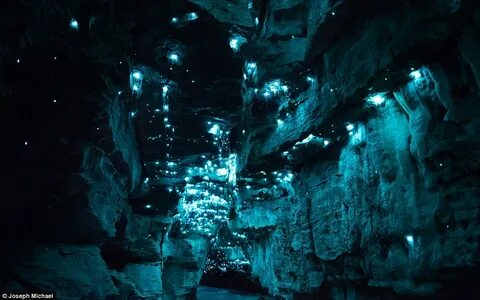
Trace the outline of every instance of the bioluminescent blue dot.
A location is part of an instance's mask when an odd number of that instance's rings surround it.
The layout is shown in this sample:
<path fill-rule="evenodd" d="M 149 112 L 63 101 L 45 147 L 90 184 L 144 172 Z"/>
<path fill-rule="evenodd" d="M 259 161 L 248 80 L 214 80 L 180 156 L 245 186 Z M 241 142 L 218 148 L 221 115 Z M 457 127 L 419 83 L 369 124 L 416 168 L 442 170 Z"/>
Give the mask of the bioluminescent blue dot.
<path fill-rule="evenodd" d="M 278 126 L 281 127 L 284 123 L 284 121 L 280 119 L 277 119 L 276 121 Z"/>
<path fill-rule="evenodd" d="M 173 17 L 171 21 L 171 22 L 175 24 L 176 23 L 178 22 L 178 18 L 177 17 Z"/>
<path fill-rule="evenodd" d="M 415 70 L 413 71 L 409 74 L 411 78 L 414 78 L 412 79 L 417 80 L 421 78 L 422 77 L 422 73 L 418 70 Z"/>
<path fill-rule="evenodd" d="M 145 209 L 149 209 L 153 207 L 152 206 L 151 204 L 147 204 L 145 206 L 144 205 Z"/>
<path fill-rule="evenodd" d="M 326 139 L 325 139 L 323 143 L 325 147 L 329 145 L 330 143 L 330 141 Z"/>
<path fill-rule="evenodd" d="M 165 84 L 162 88 L 162 91 L 164 96 L 168 93 L 169 89 L 170 88 L 166 85 Z"/>
<path fill-rule="evenodd" d="M 281 82 L 281 81 L 282 80 L 276 79 L 265 83 L 265 84 L 262 90 L 263 90 L 263 97 L 266 98 L 277 95 L 282 92 L 286 94 L 289 90 L 289 87 Z"/>
<path fill-rule="evenodd" d="M 386 99 L 384 93 L 380 93 L 372 95 L 367 98 L 367 102 L 376 106 L 378 106 L 384 103 Z"/>
<path fill-rule="evenodd" d="M 256 62 L 249 62 L 245 64 L 247 65 L 246 66 L 245 68 L 247 75 L 251 75 L 255 74 L 257 69 L 257 65 Z"/>
<path fill-rule="evenodd" d="M 198 189 L 192 188 L 187 188 L 186 191 L 188 195 L 194 195 L 198 193 L 199 191 Z"/>
<path fill-rule="evenodd" d="M 226 176 L 228 174 L 228 170 L 225 168 L 221 168 L 216 170 L 216 175 L 219 176 Z"/>
<path fill-rule="evenodd" d="M 191 21 L 195 20 L 199 18 L 198 14 L 194 12 L 190 13 L 185 16 L 185 20 L 190 21 Z"/>
<path fill-rule="evenodd" d="M 247 42 L 246 38 L 240 35 L 236 35 L 232 37 L 231 37 L 229 41 L 229 45 L 231 49 L 235 52 L 238 52 L 243 44 Z"/>
<path fill-rule="evenodd" d="M 175 64 L 179 63 L 180 58 L 178 54 L 174 52 L 169 54 L 168 55 L 167 57 L 168 59 L 171 63 Z"/>
<path fill-rule="evenodd" d="M 142 78 L 142 73 L 138 71 L 136 71 L 132 73 L 133 78 L 138 79 L 136 80 L 141 80 Z"/>
<path fill-rule="evenodd" d="M 219 134 L 221 130 L 220 131 L 220 126 L 217 124 L 213 124 L 208 131 L 209 134 L 217 135 Z"/>
<path fill-rule="evenodd" d="M 346 130 L 350 132 L 351 131 L 356 127 L 352 124 L 350 123 L 349 122 L 346 126 Z"/>
<path fill-rule="evenodd" d="M 131 91 L 132 89 L 134 95 L 140 95 L 142 91 L 142 84 L 144 75 L 143 74 L 139 69 L 134 69 L 130 74 L 130 83 Z"/>
<path fill-rule="evenodd" d="M 405 238 L 407 242 L 410 246 L 413 246 L 414 242 L 414 239 L 412 235 L 406 235 Z"/>
<path fill-rule="evenodd" d="M 72 18 L 69 24 L 71 26 L 69 27 L 75 30 L 78 30 L 79 28 L 79 24 L 77 20 L 73 19 Z"/>

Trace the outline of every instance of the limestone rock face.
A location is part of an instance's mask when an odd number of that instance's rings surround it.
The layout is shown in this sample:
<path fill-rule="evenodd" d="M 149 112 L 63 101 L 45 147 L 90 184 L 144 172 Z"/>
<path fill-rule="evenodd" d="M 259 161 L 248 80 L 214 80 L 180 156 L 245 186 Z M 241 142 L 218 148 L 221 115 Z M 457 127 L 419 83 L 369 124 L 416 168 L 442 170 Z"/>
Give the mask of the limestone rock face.
<path fill-rule="evenodd" d="M 121 273 L 115 272 L 112 277 L 116 281 L 116 285 L 118 286 L 122 296 L 126 299 L 134 298 L 149 299 L 158 299 L 162 293 L 162 272 L 160 264 L 128 264 L 123 268 Z"/>
<path fill-rule="evenodd" d="M 474 40 L 479 27 L 464 26 L 460 19 L 476 11 L 467 5 L 444 1 L 431 1 L 422 5 L 391 2 L 381 7 L 347 1 L 280 1 L 266 5 L 264 21 L 261 25 L 262 38 L 251 42 L 257 46 L 274 43 L 297 40 L 297 49 L 305 48 L 305 54 L 289 61 L 289 67 L 285 71 L 282 51 L 286 46 L 273 47 L 257 55 L 258 78 L 259 86 L 271 78 L 289 78 L 296 90 L 266 99 L 269 103 L 263 111 L 254 106 L 264 96 L 244 91 L 244 103 L 255 103 L 245 114 L 245 119 L 253 117 L 253 121 L 242 124 L 248 134 L 241 150 L 247 175 L 251 169 L 268 172 L 288 169 L 293 173 L 292 180 L 281 179 L 267 187 L 259 180 L 240 187 L 239 198 L 230 227 L 249 236 L 247 255 L 254 275 L 270 293 L 285 296 L 326 293 L 333 298 L 343 299 L 345 295 L 370 298 L 380 291 L 391 296 L 408 296 L 442 295 L 452 287 L 452 279 L 463 273 L 470 283 L 478 272 L 479 203 L 478 178 L 480 146 L 475 128 L 479 125 L 477 54 L 480 44 Z M 291 12 L 294 6 L 297 13 L 292 15 L 290 26 L 280 29 L 283 19 L 274 13 L 279 8 Z M 282 183 L 291 185 L 282 193 L 276 192 L 272 187 Z M 294 61 L 304 61 L 310 68 L 295 69 Z M 303 36 L 293 33 L 302 26 L 307 29 Z M 282 66 L 273 70 L 271 66 L 277 63 Z"/>
<path fill-rule="evenodd" d="M 45 219 L 46 227 L 45 233 L 51 240 L 64 242 L 99 243 L 115 236 L 116 232 L 115 223 L 119 221 L 128 195 L 126 177 L 118 171 L 112 161 L 104 151 L 98 147 L 91 145 L 83 147 L 83 161 L 80 172 L 72 175 L 69 184 L 71 188 L 68 200 L 54 208 L 51 218 Z"/>
<path fill-rule="evenodd" d="M 254 19 L 250 13 L 248 6 L 249 0 L 218 1 L 210 0 L 206 1 L 198 0 L 188 0 L 193 3 L 194 3 L 207 10 L 221 22 L 229 23 L 249 27 L 254 27 L 255 25 Z"/>
<path fill-rule="evenodd" d="M 206 261 L 209 242 L 208 238 L 201 236 L 194 235 L 186 238 L 176 238 L 172 237 L 165 241 L 163 245 L 163 251 L 165 260 L 164 267 L 163 288 L 166 294 L 179 299 L 187 299 L 194 296 L 196 291 L 196 287 L 199 285 L 200 281 Z"/>
<path fill-rule="evenodd" d="M 21 291 L 28 290 L 33 288 L 39 291 L 50 292 L 55 291 L 58 298 L 65 299 L 93 298 L 102 299 L 120 294 L 112 281 L 109 270 L 100 255 L 100 249 L 94 246 L 77 246 L 65 244 L 46 244 L 25 248 L 14 267 L 13 272 L 16 280 L 6 287 L 11 291 Z"/>
<path fill-rule="evenodd" d="M 237 280 L 275 297 L 290 299 L 398 299 L 419 297 L 461 299 L 475 289 L 480 275 L 480 6 L 479 0 L 369 0 L 168 0 L 150 2 L 147 10 L 134 1 L 103 1 L 94 7 L 60 4 L 44 9 L 32 1 L 17 1 L 10 6 L 29 12 L 19 19 L 8 15 L 8 10 L 0 9 L 0 16 L 10 25 L 0 32 L 0 94 L 25 99 L 15 80 L 28 75 L 22 64 L 54 59 L 44 36 L 55 37 L 69 62 L 66 73 L 88 60 L 90 64 L 81 74 L 105 73 L 104 78 L 84 78 L 86 95 L 104 79 L 108 89 L 92 102 L 105 104 L 96 120 L 97 106 L 89 104 L 81 118 L 84 128 L 64 141 L 61 129 L 56 137 L 69 154 L 54 159 L 56 165 L 68 163 L 67 171 L 53 172 L 55 192 L 47 191 L 46 207 L 21 216 L 36 219 L 11 228 L 15 240 L 29 239 L 26 247 L 10 247 L 16 262 L 1 259 L 0 281 L 10 291 L 40 290 L 57 292 L 58 299 L 194 299 L 203 276 L 212 275 L 209 283 L 228 284 Z M 40 156 L 15 148 L 16 156 L 33 158 L 17 170 L 23 175 Z M 80 28 L 67 27 L 64 18 L 77 10 Z M 7 46 L 11 32 L 21 31 L 28 26 L 16 46 Z M 43 18 L 63 23 L 60 31 L 56 22 L 37 29 Z M 88 101 L 78 101 L 71 111 L 80 110 Z M 30 144 L 45 137 L 37 132 Z M 48 88 L 37 94 L 51 96 Z M 13 73 L 10 84 L 4 74 Z M 25 189 L 23 177 L 18 185 Z"/>

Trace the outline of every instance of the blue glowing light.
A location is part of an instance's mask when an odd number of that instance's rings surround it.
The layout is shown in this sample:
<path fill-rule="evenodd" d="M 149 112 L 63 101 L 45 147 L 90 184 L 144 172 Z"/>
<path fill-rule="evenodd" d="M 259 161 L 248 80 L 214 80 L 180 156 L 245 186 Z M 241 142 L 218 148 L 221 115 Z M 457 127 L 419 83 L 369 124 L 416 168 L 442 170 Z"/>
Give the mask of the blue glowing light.
<path fill-rule="evenodd" d="M 219 168 L 221 169 L 217 169 L 216 172 L 217 176 L 226 176 L 228 174 L 228 170 L 225 168 Z"/>
<path fill-rule="evenodd" d="M 169 54 L 168 55 L 168 59 L 170 62 L 174 64 L 178 64 L 180 62 L 180 58 L 178 53 L 174 52 L 173 52 Z"/>
<path fill-rule="evenodd" d="M 191 13 L 190 13 L 185 16 L 185 20 L 190 21 L 192 21 L 198 19 L 198 14 L 194 12 L 193 12 Z"/>
<path fill-rule="evenodd" d="M 194 195 L 198 193 L 199 192 L 198 189 L 192 188 L 187 188 L 186 191 L 188 195 Z"/>
<path fill-rule="evenodd" d="M 346 130 L 349 132 L 353 130 L 355 127 L 353 124 L 349 123 L 346 125 Z"/>
<path fill-rule="evenodd" d="M 132 75 L 135 79 L 140 80 L 142 79 L 142 73 L 138 71 L 134 71 Z"/>
<path fill-rule="evenodd" d="M 176 23 L 178 22 L 178 18 L 177 17 L 173 17 L 171 21 L 171 22 L 175 24 Z"/>
<path fill-rule="evenodd" d="M 144 77 L 142 72 L 140 70 L 136 69 L 132 71 L 130 75 L 130 86 L 134 94 L 138 95 L 141 94 L 143 78 Z"/>
<path fill-rule="evenodd" d="M 418 70 L 415 70 L 410 73 L 410 77 L 414 79 L 415 80 L 417 80 L 421 78 L 422 77 L 422 73 Z"/>
<path fill-rule="evenodd" d="M 237 184 L 236 183 L 236 179 L 237 163 L 237 154 L 234 153 L 229 155 L 227 163 L 228 173 L 228 182 L 233 185 Z"/>
<path fill-rule="evenodd" d="M 284 123 L 284 121 L 280 119 L 275 120 L 277 121 L 277 124 L 280 128 Z"/>
<path fill-rule="evenodd" d="M 73 19 L 72 18 L 69 24 L 71 26 L 69 27 L 75 30 L 78 30 L 79 28 L 79 24 L 77 20 Z"/>
<path fill-rule="evenodd" d="M 299 143 L 300 144 L 306 144 L 310 142 L 316 138 L 313 134 L 309 134 L 306 138 Z"/>
<path fill-rule="evenodd" d="M 306 78 L 307 82 L 308 82 L 312 83 L 316 81 L 314 77 L 310 76 L 307 76 Z"/>
<path fill-rule="evenodd" d="M 164 97 L 167 93 L 169 89 L 170 88 L 166 85 L 165 84 L 162 88 L 163 93 Z"/>
<path fill-rule="evenodd" d="M 229 45 L 231 49 L 235 52 L 238 52 L 243 44 L 247 42 L 247 40 L 243 37 L 239 35 L 234 35 L 236 36 L 231 37 L 229 41 Z"/>
<path fill-rule="evenodd" d="M 221 132 L 220 127 L 218 124 L 213 124 L 211 128 L 208 131 L 208 133 L 215 135 L 217 135 Z"/>
<path fill-rule="evenodd" d="M 385 93 L 380 93 L 372 95 L 367 98 L 367 102 L 376 106 L 382 105 L 385 101 Z"/>
<path fill-rule="evenodd" d="M 254 62 L 250 62 L 246 63 L 246 68 L 245 66 L 246 72 L 248 75 L 252 75 L 256 73 L 257 68 L 257 64 Z"/>
<path fill-rule="evenodd" d="M 407 242 L 410 246 L 413 246 L 414 242 L 414 239 L 412 235 L 406 235 L 405 238 Z"/>
<path fill-rule="evenodd" d="M 152 205 L 151 204 L 147 204 L 144 206 L 147 210 L 148 209 L 152 208 Z"/>
<path fill-rule="evenodd" d="M 265 83 L 265 84 L 262 90 L 263 90 L 263 94 L 264 98 L 268 98 L 277 95 L 282 92 L 286 94 L 289 90 L 289 88 L 287 85 L 283 84 L 281 80 L 277 79 Z"/>
<path fill-rule="evenodd" d="M 323 143 L 325 147 L 329 145 L 330 143 L 330 141 L 326 139 L 325 139 Z"/>

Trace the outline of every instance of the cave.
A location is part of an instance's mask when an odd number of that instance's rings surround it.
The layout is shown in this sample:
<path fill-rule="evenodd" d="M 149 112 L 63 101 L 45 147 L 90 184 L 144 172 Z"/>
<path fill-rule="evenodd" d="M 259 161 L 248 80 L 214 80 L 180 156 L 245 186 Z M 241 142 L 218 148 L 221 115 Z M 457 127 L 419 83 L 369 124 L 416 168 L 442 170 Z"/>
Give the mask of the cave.
<path fill-rule="evenodd" d="M 2 180 L 0 216 L 0 291 L 3 299 L 197 299 L 202 300 L 241 299 L 480 299 L 480 4 L 477 0 L 150 0 L 134 1 L 96 0 L 17 0 L 0 2 L 0 103 Z"/>

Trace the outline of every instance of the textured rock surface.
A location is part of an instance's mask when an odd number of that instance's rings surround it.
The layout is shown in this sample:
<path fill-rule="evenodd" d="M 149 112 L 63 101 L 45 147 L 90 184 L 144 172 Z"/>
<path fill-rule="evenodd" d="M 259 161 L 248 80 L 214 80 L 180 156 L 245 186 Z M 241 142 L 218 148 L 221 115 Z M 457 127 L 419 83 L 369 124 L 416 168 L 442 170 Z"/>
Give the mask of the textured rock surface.
<path fill-rule="evenodd" d="M 76 246 L 64 244 L 49 244 L 47 245 L 41 245 L 26 248 L 15 265 L 12 273 L 14 279 L 6 289 L 10 291 L 23 291 L 27 289 L 33 289 L 44 292 L 56 291 L 58 298 L 65 299 L 93 298 L 100 299 L 120 294 L 113 283 L 106 265 L 100 255 L 100 249 L 94 246 Z"/>
<path fill-rule="evenodd" d="M 69 184 L 70 192 L 68 196 L 70 201 L 65 201 L 52 209 L 52 218 L 45 221 L 46 225 L 45 234 L 55 241 L 80 242 L 98 243 L 114 237 L 116 233 L 115 223 L 120 220 L 128 193 L 126 181 L 127 177 L 118 171 L 106 153 L 101 148 L 91 145 L 83 147 L 83 160 L 80 172 L 72 175 Z"/>
<path fill-rule="evenodd" d="M 0 284 L 15 292 L 33 288 L 48 292 L 55 290 L 60 299 L 101 299 L 109 297 L 124 299 L 193 299 L 203 276 L 211 283 L 228 286 L 232 282 L 287 299 L 400 299 L 409 297 L 464 298 L 475 291 L 480 274 L 480 57 L 480 5 L 474 1 L 290 0 L 188 0 L 182 1 L 148 1 L 148 10 L 136 2 L 102 3 L 95 7 L 57 4 L 45 10 L 20 0 L 16 11 L 29 11 L 17 20 L 0 8 L 0 17 L 9 25 L 0 30 L 0 95 L 14 95 L 10 111 L 23 109 L 25 86 L 38 86 L 39 103 L 64 88 L 68 92 L 53 103 L 61 108 L 52 119 L 71 119 L 42 128 L 27 142 L 25 131 L 14 141 L 27 149 L 11 148 L 24 164 L 9 173 L 22 175 L 14 190 L 17 198 L 25 195 L 33 169 L 44 178 L 32 180 L 45 194 L 28 196 L 39 203 L 20 202 L 31 209 L 11 234 L 18 240 L 36 241 L 26 248 L 9 245 L 10 256 L 1 260 Z M 62 85 L 62 75 L 54 75 L 55 86 L 44 89 L 45 79 L 29 83 L 31 69 L 43 77 L 53 56 L 65 65 L 64 74 L 82 74 L 82 97 L 73 94 L 78 85 Z M 58 130 L 55 142 L 44 164 L 39 142 L 52 129 Z M 79 12 L 80 29 L 65 28 L 72 11 Z M 33 106 L 31 113 L 39 123 L 50 114 Z M 64 49 L 65 58 L 56 53 L 38 54 L 42 48 Z M 10 33 L 23 32 L 16 46 L 9 46 Z M 44 35 L 61 42 L 46 47 Z M 26 115 L 14 114 L 10 121 L 24 120 Z M 241 38 L 242 46 L 231 43 L 233 37 Z M 4 71 L 14 79 L 4 81 Z M 23 62 L 33 64 L 22 71 Z M 199 296 L 214 297 L 204 291 Z M 79 82 L 75 76 L 66 81 Z"/>
<path fill-rule="evenodd" d="M 479 208 L 478 177 L 480 144 L 472 129 L 479 125 L 477 63 L 472 51 L 480 46 L 472 40 L 478 29 L 462 25 L 461 19 L 468 14 L 469 3 L 457 6 L 450 2 L 436 1 L 421 4 L 393 2 L 383 6 L 381 11 L 374 11 L 375 5 L 360 8 L 352 1 L 305 1 L 307 59 L 317 62 L 303 74 L 311 74 L 309 86 L 286 97 L 280 96 L 270 100 L 277 102 L 278 111 L 259 114 L 257 118 L 281 118 L 277 126 L 251 125 L 247 147 L 242 147 L 247 169 L 279 170 L 291 167 L 293 171 L 292 190 L 280 195 L 253 184 L 239 193 L 240 201 L 230 226 L 251 236 L 247 253 L 254 274 L 271 293 L 285 296 L 329 292 L 330 297 L 342 299 L 348 294 L 353 297 L 375 297 L 378 293 L 422 296 L 437 293 L 446 297 L 445 290 L 454 278 L 465 274 L 465 286 L 473 283 L 478 268 Z M 257 55 L 257 67 L 269 70 L 258 73 L 265 78 L 276 76 L 287 78 L 292 75 L 282 69 L 271 70 L 272 58 L 268 53 Z M 276 31 L 276 18 L 267 18 L 261 30 L 287 36 L 286 32 Z M 375 93 L 381 93 L 383 102 L 376 106 L 367 101 Z M 248 91 L 243 95 L 246 103 L 253 101 Z M 327 139 L 327 144 L 316 146 L 313 141 Z M 277 162 L 282 155 L 284 163 Z M 255 195 L 262 192 L 261 200 Z"/>
<path fill-rule="evenodd" d="M 164 257 L 165 258 L 163 284 L 165 292 L 173 296 L 181 299 L 191 297 L 195 294 L 196 287 L 199 285 L 206 259 L 208 247 L 209 239 L 204 236 L 194 236 L 184 238 L 176 238 L 172 237 L 165 241 L 163 245 Z"/>

